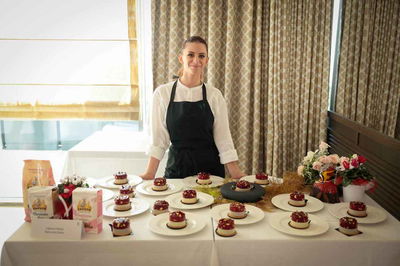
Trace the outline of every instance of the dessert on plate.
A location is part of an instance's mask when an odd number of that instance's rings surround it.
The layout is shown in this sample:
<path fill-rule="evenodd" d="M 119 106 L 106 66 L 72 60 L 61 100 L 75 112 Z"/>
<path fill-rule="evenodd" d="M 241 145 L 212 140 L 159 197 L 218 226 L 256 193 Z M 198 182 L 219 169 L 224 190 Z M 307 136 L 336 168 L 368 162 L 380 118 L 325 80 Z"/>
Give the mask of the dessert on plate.
<path fill-rule="evenodd" d="M 164 191 L 168 189 L 168 186 L 165 178 L 163 177 L 157 177 L 159 178 L 155 178 L 153 182 L 152 190 L 157 191 Z"/>
<path fill-rule="evenodd" d="M 291 213 L 291 219 L 289 222 L 289 226 L 290 226 L 296 229 L 305 229 L 309 227 L 311 221 L 308 218 L 308 214 L 302 211 L 296 211 Z"/>
<path fill-rule="evenodd" d="M 120 185 L 127 184 L 128 182 L 128 177 L 126 172 L 118 172 L 114 174 L 114 184 L 116 185 Z"/>
<path fill-rule="evenodd" d="M 302 207 L 306 206 L 307 200 L 306 201 L 304 193 L 296 191 L 292 193 L 290 193 L 290 198 L 288 202 L 288 204 L 296 207 Z"/>
<path fill-rule="evenodd" d="M 186 216 L 185 218 L 185 213 L 181 211 L 175 211 L 169 213 L 169 220 L 167 223 L 167 227 L 171 229 L 181 229 L 186 227 L 187 225 Z"/>
<path fill-rule="evenodd" d="M 115 218 L 111 224 L 112 230 L 113 235 L 118 236 L 123 236 L 130 235 L 132 232 L 130 225 L 130 221 L 129 218 L 123 218 L 119 217 L 121 218 Z"/>
<path fill-rule="evenodd" d="M 366 217 L 367 215 L 366 209 L 367 210 L 366 206 L 363 202 L 357 201 L 351 201 L 349 204 L 349 208 L 347 212 L 350 215 L 356 217 Z"/>
<path fill-rule="evenodd" d="M 194 204 L 198 202 L 197 194 L 195 190 L 184 190 L 182 193 L 182 197 L 181 202 L 185 204 Z"/>
<path fill-rule="evenodd" d="M 356 219 L 351 217 L 341 217 L 339 221 L 339 231 L 347 235 L 355 235 L 360 233 L 358 230 L 358 223 Z"/>
<path fill-rule="evenodd" d="M 244 204 L 237 202 L 232 202 L 229 207 L 229 211 L 227 215 L 231 218 L 238 219 L 242 219 L 246 217 L 247 217 L 248 213 Z"/>
<path fill-rule="evenodd" d="M 258 184 L 263 185 L 267 185 L 269 184 L 268 175 L 264 173 L 257 173 L 255 176 L 255 183 Z"/>
<path fill-rule="evenodd" d="M 218 225 L 216 231 L 217 234 L 221 236 L 228 237 L 230 237 L 236 235 L 234 220 L 229 218 L 223 218 L 218 221 Z"/>
<path fill-rule="evenodd" d="M 117 211 L 126 211 L 131 209 L 131 205 L 130 198 L 128 195 L 119 195 L 114 198 L 114 210 Z"/>
<path fill-rule="evenodd" d="M 236 184 L 235 191 L 239 191 L 243 192 L 245 191 L 249 191 L 251 190 L 251 186 L 250 182 L 249 182 L 245 180 L 239 180 Z"/>
<path fill-rule="evenodd" d="M 198 173 L 197 177 L 196 182 L 201 185 L 208 185 L 212 183 L 212 180 L 210 178 L 210 174 L 205 172 L 201 172 L 199 173 Z"/>
<path fill-rule="evenodd" d="M 170 211 L 169 210 L 169 203 L 167 201 L 163 200 L 158 200 L 156 201 L 155 201 L 153 206 L 152 213 L 154 215 L 156 215 Z"/>
<path fill-rule="evenodd" d="M 133 186 L 129 185 L 123 185 L 120 189 L 120 195 L 127 195 L 131 198 L 134 198 L 135 196 L 135 194 Z"/>

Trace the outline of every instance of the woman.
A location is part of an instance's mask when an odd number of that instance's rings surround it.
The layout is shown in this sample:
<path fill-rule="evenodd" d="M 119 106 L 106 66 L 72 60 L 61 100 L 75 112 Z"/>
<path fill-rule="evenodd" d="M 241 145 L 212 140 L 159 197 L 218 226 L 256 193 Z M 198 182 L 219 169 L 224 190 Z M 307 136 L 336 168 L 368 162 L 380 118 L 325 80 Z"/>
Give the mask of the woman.
<path fill-rule="evenodd" d="M 207 172 L 213 175 L 225 177 L 224 163 L 233 179 L 244 176 L 237 163 L 238 157 L 233 144 L 229 128 L 226 104 L 221 92 L 217 89 L 203 83 L 202 79 L 204 70 L 208 62 L 208 49 L 206 41 L 198 36 L 193 36 L 184 41 L 181 53 L 178 58 L 182 66 L 179 79 L 177 81 L 162 85 L 155 90 L 153 98 L 152 117 L 152 144 L 149 151 L 150 159 L 145 173 L 140 176 L 145 179 L 154 179 L 160 162 L 169 146 L 167 166 L 165 172 L 165 178 L 183 178 L 194 175 L 200 172 Z"/>

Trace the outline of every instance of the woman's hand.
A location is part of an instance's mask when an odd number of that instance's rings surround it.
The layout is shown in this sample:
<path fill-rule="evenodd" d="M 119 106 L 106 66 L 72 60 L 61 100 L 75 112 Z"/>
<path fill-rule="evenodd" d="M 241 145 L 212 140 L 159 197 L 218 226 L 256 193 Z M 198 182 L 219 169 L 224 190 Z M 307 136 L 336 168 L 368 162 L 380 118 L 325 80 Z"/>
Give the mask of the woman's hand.
<path fill-rule="evenodd" d="M 145 180 L 150 180 L 154 179 L 159 165 L 160 160 L 157 159 L 153 157 L 150 157 L 148 163 L 147 167 L 146 172 L 140 175 L 139 176 Z"/>
<path fill-rule="evenodd" d="M 138 175 L 144 180 L 150 180 L 154 179 L 155 175 L 149 174 L 150 173 L 146 173 Z"/>
<path fill-rule="evenodd" d="M 233 161 L 235 162 L 230 162 L 226 164 L 226 165 L 228 169 L 229 175 L 230 173 L 231 178 L 236 179 L 238 179 L 246 175 L 241 171 L 237 162 L 238 161 Z"/>

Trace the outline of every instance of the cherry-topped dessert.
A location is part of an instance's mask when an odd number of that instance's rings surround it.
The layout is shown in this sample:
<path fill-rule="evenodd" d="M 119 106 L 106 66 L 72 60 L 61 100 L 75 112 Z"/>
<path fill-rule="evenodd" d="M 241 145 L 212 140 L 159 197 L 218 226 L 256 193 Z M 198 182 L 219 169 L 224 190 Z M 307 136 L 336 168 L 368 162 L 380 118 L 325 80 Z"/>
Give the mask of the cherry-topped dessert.
<path fill-rule="evenodd" d="M 358 223 L 356 219 L 351 217 L 341 217 L 339 221 L 339 231 L 347 235 L 354 235 L 359 233 L 358 228 Z"/>
<path fill-rule="evenodd" d="M 210 178 L 210 174 L 205 172 L 202 172 L 198 173 L 196 182 L 201 185 L 208 185 L 212 183 L 211 179 Z"/>
<path fill-rule="evenodd" d="M 182 193 L 183 198 L 182 198 L 181 202 L 185 204 L 192 204 L 197 203 L 198 199 L 197 198 L 197 194 L 195 190 L 184 190 Z"/>
<path fill-rule="evenodd" d="M 348 214 L 355 217 L 366 217 L 367 215 L 366 209 L 367 209 L 365 204 L 363 202 L 357 201 L 351 201 L 349 204 Z"/>
<path fill-rule="evenodd" d="M 263 173 L 257 173 L 255 176 L 255 183 L 262 185 L 267 185 L 269 182 L 268 178 L 269 178 L 267 174 Z"/>
<path fill-rule="evenodd" d="M 127 195 L 131 198 L 135 197 L 134 190 L 133 186 L 129 185 L 123 185 L 120 189 L 120 194 L 123 195 Z"/>
<path fill-rule="evenodd" d="M 119 211 L 124 211 L 129 210 L 131 209 L 131 205 L 130 198 L 128 195 L 119 195 L 115 197 L 114 200 L 115 205 L 114 206 L 114 210 Z"/>
<path fill-rule="evenodd" d="M 131 234 L 130 222 L 129 218 L 120 218 L 122 217 L 114 219 L 111 226 L 112 228 L 113 235 L 118 236 L 128 235 Z"/>
<path fill-rule="evenodd" d="M 234 236 L 236 233 L 235 227 L 234 220 L 227 218 L 223 218 L 218 221 L 218 225 L 216 231 L 217 234 L 221 236 L 229 237 L 230 236 Z"/>
<path fill-rule="evenodd" d="M 230 204 L 229 209 L 228 216 L 231 218 L 237 219 L 241 219 L 246 217 L 248 213 L 244 204 L 237 202 L 235 202 Z"/>
<path fill-rule="evenodd" d="M 154 179 L 152 189 L 155 191 L 163 191 L 168 189 L 167 182 L 165 178 L 163 177 L 159 177 Z"/>
<path fill-rule="evenodd" d="M 180 211 L 169 212 L 169 220 L 167 224 L 168 227 L 172 229 L 181 229 L 185 227 L 186 227 L 186 217 L 184 212 Z"/>
<path fill-rule="evenodd" d="M 311 221 L 308 218 L 308 214 L 304 212 L 300 211 L 296 211 L 291 213 L 291 220 L 289 223 L 290 226 L 297 229 L 303 229 L 308 228 Z"/>
<path fill-rule="evenodd" d="M 168 212 L 169 207 L 169 203 L 167 201 L 163 200 L 158 200 L 154 202 L 152 213 L 155 215 L 162 214 L 160 213 Z"/>
<path fill-rule="evenodd" d="M 290 198 L 288 203 L 293 206 L 300 207 L 302 207 L 306 205 L 307 200 L 305 200 L 305 196 L 304 193 L 296 191 L 290 194 Z"/>
<path fill-rule="evenodd" d="M 249 182 L 245 180 L 238 180 L 240 181 L 236 182 L 236 186 L 235 190 L 238 191 L 249 191 L 251 189 L 251 185 L 250 182 Z"/>
<path fill-rule="evenodd" d="M 126 184 L 128 183 L 127 174 L 126 172 L 116 172 L 118 173 L 114 174 L 114 184 L 119 185 Z"/>

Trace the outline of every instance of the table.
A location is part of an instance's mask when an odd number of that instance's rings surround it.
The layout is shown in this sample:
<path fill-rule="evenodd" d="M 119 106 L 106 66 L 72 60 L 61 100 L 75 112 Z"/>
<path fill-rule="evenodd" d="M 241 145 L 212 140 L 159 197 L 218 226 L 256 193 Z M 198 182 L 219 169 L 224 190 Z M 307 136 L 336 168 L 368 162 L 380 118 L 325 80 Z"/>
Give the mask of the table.
<path fill-rule="evenodd" d="M 195 234 L 179 238 L 160 236 L 153 233 L 148 229 L 148 223 L 151 217 L 151 213 L 144 213 L 132 218 L 133 237 L 117 238 L 112 237 L 108 228 L 109 218 L 104 218 L 104 231 L 97 235 L 85 235 L 81 241 L 45 240 L 33 239 L 30 235 L 30 224 L 25 223 L 4 243 L 2 255 L 2 266 L 15 265 L 131 265 L 214 265 L 317 265 L 397 265 L 400 260 L 400 222 L 388 213 L 387 219 L 382 223 L 370 225 L 360 225 L 363 234 L 352 237 L 347 237 L 334 230 L 338 225 L 338 220 L 326 211 L 329 204 L 325 204 L 324 209 L 314 214 L 328 221 L 330 227 L 328 232 L 320 236 L 308 237 L 295 237 L 278 232 L 269 225 L 269 219 L 275 214 L 284 211 L 266 212 L 264 219 L 256 224 L 237 226 L 237 236 L 230 238 L 224 238 L 214 234 L 215 222 L 210 217 L 210 208 L 191 211 L 210 218 L 205 228 L 201 231 Z M 156 198 L 143 195 L 137 196 L 152 203 Z M 373 200 L 367 197 L 367 204 L 378 206 Z"/>

